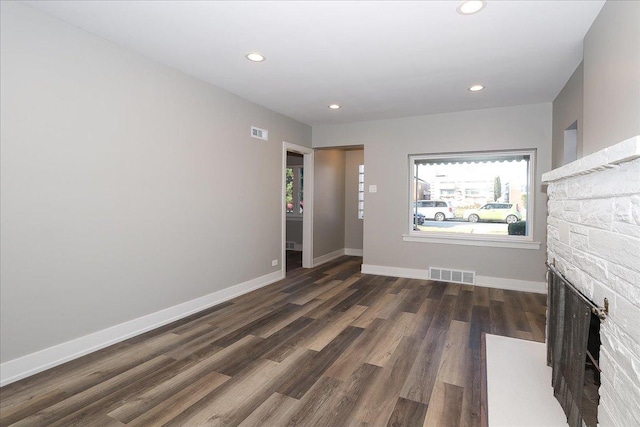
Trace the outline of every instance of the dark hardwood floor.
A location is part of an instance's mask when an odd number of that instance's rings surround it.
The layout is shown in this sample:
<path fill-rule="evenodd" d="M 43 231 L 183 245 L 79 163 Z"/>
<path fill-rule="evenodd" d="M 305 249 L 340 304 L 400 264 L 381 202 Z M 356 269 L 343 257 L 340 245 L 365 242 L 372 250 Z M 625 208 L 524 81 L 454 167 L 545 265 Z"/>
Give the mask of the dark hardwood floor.
<path fill-rule="evenodd" d="M 286 250 L 286 271 L 288 272 L 302 267 L 302 252 L 300 251 Z"/>
<path fill-rule="evenodd" d="M 444 283 L 360 274 L 361 258 L 344 257 L 311 270 L 295 269 L 281 281 L 176 322 L 15 383 L 0 389 L 0 425 L 38 426 L 155 426 L 212 425 L 279 426 L 473 426 L 486 424 L 486 371 L 484 365 L 483 336 L 485 332 L 540 341 L 544 340 L 546 298 L 542 295 Z"/>

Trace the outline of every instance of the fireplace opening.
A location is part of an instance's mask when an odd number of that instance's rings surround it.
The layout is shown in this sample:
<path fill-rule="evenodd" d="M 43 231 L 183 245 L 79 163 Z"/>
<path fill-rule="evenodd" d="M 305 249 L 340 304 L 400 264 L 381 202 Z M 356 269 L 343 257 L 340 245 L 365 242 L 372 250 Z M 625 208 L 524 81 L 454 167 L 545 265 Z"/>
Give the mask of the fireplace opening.
<path fill-rule="evenodd" d="M 584 387 L 582 403 L 582 413 L 585 424 L 589 427 L 596 427 L 598 423 L 598 412 L 599 398 L 600 376 L 599 357 L 601 341 L 600 338 L 600 317 L 592 312 L 590 318 L 589 332 L 587 343 L 587 356 L 585 362 Z"/>
<path fill-rule="evenodd" d="M 549 271 L 548 279 L 547 346 L 547 362 L 552 368 L 552 384 L 554 393 L 565 413 L 569 427 L 598 426 L 598 414 L 600 378 L 599 356 L 601 343 L 600 336 L 600 327 L 608 313 L 608 303 L 606 299 L 604 308 L 598 307 L 577 289 L 551 264 L 547 264 Z"/>

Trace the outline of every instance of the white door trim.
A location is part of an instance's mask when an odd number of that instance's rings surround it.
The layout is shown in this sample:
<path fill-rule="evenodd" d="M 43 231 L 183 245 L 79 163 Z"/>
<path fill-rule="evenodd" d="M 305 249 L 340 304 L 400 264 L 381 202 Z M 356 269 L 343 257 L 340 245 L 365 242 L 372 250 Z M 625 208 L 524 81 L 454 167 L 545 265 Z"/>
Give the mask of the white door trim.
<path fill-rule="evenodd" d="M 287 151 L 294 152 L 303 155 L 304 180 L 303 185 L 304 202 L 303 217 L 303 237 L 302 250 L 303 254 L 302 265 L 303 268 L 309 268 L 313 267 L 313 181 L 314 173 L 313 169 L 314 161 L 314 153 L 313 149 L 283 141 L 282 162 L 281 177 L 282 181 L 281 198 L 282 203 L 281 224 L 282 235 L 281 244 L 282 275 L 286 276 L 286 253 L 285 249 L 286 241 L 286 206 L 284 202 L 286 195 L 286 181 L 285 174 L 287 163 Z"/>

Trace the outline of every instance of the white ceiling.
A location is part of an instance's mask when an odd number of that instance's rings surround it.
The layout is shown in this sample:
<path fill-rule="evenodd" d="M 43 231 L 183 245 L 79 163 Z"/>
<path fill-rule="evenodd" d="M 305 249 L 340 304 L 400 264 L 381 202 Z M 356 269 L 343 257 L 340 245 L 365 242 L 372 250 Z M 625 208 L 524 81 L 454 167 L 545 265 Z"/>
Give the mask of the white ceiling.
<path fill-rule="evenodd" d="M 553 101 L 582 58 L 582 40 L 603 5 L 605 0 L 488 1 L 484 11 L 464 17 L 455 11 L 460 1 L 308 1 L 304 2 L 246 1 L 110 1 L 28 1 L 24 2 L 62 20 L 261 105 L 311 125 L 380 119 Z M 250 63 L 243 56 L 252 50 L 263 53 L 268 59 L 262 63 Z M 471 93 L 466 88 L 475 83 L 486 85 L 484 92 Z M 332 102 L 344 107 L 336 111 L 326 108 Z"/>

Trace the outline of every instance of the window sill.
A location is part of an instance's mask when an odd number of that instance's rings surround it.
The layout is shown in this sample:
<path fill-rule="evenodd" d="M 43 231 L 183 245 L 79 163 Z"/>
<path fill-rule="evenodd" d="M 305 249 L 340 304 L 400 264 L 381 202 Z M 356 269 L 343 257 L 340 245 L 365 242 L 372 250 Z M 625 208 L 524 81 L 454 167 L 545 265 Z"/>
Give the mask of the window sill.
<path fill-rule="evenodd" d="M 520 249 L 539 250 L 541 246 L 541 242 L 536 242 L 516 237 L 505 238 L 487 237 L 483 237 L 467 235 L 455 236 L 450 235 L 444 236 L 439 236 L 420 234 L 403 234 L 403 241 L 411 242 L 430 243 L 449 244 L 471 246 L 510 248 Z"/>

